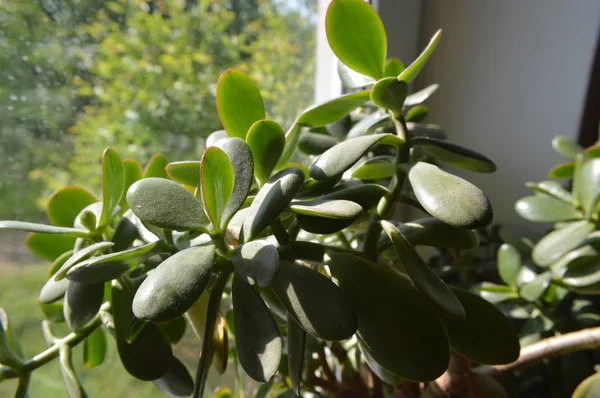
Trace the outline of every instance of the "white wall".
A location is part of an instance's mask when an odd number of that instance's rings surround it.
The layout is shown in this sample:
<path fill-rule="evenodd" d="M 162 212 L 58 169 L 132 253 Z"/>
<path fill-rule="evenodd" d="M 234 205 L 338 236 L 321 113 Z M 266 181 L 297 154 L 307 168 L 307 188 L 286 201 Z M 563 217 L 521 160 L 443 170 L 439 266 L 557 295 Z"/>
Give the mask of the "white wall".
<path fill-rule="evenodd" d="M 434 56 L 419 78 L 418 85 L 440 82 L 441 88 L 430 101 L 431 113 L 429 120 L 441 124 L 447 131 L 451 140 L 482 152 L 498 164 L 498 172 L 488 175 L 462 174 L 483 188 L 493 202 L 497 222 L 522 222 L 512 209 L 515 200 L 529 193 L 523 184 L 527 181 L 536 181 L 545 178 L 547 170 L 562 159 L 552 151 L 550 140 L 557 134 L 577 136 L 600 20 L 600 0 L 509 0 L 499 1 L 451 0 L 425 0 L 422 4 L 419 49 L 439 27 L 443 29 L 442 40 Z M 389 15 L 383 15 L 388 25 L 395 19 Z M 379 0 L 393 5 L 399 0 Z"/>

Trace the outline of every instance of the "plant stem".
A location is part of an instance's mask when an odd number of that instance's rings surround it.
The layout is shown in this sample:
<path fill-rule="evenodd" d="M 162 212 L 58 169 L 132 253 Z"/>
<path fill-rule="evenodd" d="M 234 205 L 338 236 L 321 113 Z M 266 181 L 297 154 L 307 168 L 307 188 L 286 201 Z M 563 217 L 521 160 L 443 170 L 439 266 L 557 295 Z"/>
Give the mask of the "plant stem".
<path fill-rule="evenodd" d="M 336 233 L 336 235 L 338 238 L 343 247 L 350 250 L 354 250 L 353 249 L 350 242 L 346 237 L 342 231 L 340 231 Z"/>
<path fill-rule="evenodd" d="M 382 198 L 378 204 L 376 213 L 373 215 L 366 233 L 363 248 L 363 252 L 370 258 L 375 260 L 377 256 L 377 245 L 381 231 L 379 220 L 387 218 L 392 210 L 393 205 L 400 193 L 406 177 L 406 174 L 398 167 L 402 163 L 406 163 L 409 158 L 409 148 L 405 143 L 397 147 L 397 152 L 394 164 L 394 176 L 388 188 L 391 194 Z M 406 124 L 403 117 L 399 119 L 393 119 L 397 134 L 401 138 L 406 140 L 407 136 L 407 131 Z"/>
<path fill-rule="evenodd" d="M 272 222 L 270 226 L 273 233 L 278 242 L 279 242 L 280 246 L 283 246 L 289 244 L 291 240 L 282 222 L 278 217 L 277 219 L 276 219 Z"/>
<path fill-rule="evenodd" d="M 94 331 L 100 326 L 102 325 L 101 312 L 110 310 L 110 303 L 106 302 L 102 306 L 99 312 L 90 322 L 80 329 L 56 341 L 52 346 L 25 362 L 20 369 L 13 369 L 3 370 L 3 378 L 21 378 L 25 375 L 30 373 L 36 369 L 48 363 L 59 356 L 59 349 L 62 344 L 65 344 L 71 347 L 75 346 L 84 340 Z"/>
<path fill-rule="evenodd" d="M 521 349 L 520 357 L 514 362 L 506 365 L 482 366 L 475 368 L 474 371 L 478 373 L 490 375 L 496 377 L 501 377 L 507 374 L 527 367 L 533 365 L 546 359 L 558 357 L 576 351 L 595 349 L 600 348 L 600 326 L 545 339 Z"/>

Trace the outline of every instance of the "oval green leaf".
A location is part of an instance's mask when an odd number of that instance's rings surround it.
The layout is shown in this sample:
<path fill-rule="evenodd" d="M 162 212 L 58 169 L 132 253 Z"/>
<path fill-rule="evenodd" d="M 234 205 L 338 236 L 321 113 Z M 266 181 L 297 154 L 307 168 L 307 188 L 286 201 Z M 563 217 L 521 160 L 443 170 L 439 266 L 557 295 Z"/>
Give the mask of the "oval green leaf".
<path fill-rule="evenodd" d="M 206 287 L 214 264 L 215 248 L 211 243 L 188 248 L 177 253 L 161 263 L 144 281 L 140 286 L 133 301 L 133 312 L 137 318 L 157 323 L 162 323 L 170 321 L 184 314 L 198 299 Z"/>
<path fill-rule="evenodd" d="M 423 89 L 416 92 L 412 94 L 408 95 L 404 103 L 406 107 L 410 107 L 422 104 L 428 99 L 435 93 L 439 87 L 439 84 L 432 84 Z"/>
<path fill-rule="evenodd" d="M 378 156 L 376 157 L 370 158 L 355 169 L 352 173 L 352 177 L 362 180 L 378 180 L 390 178 L 395 174 L 394 170 L 395 166 L 393 157 L 389 156 Z"/>
<path fill-rule="evenodd" d="M 219 118 L 224 128 L 231 137 L 237 137 L 245 139 L 247 133 L 252 124 L 257 121 L 265 118 L 265 111 L 263 101 L 259 91 L 251 79 L 244 73 L 235 69 L 229 69 L 220 76 L 217 85 L 217 90 L 216 101 Z"/>
<path fill-rule="evenodd" d="M 113 214 L 125 192 L 125 183 L 126 181 L 125 168 L 122 160 L 115 150 L 111 148 L 107 148 L 104 152 L 102 160 L 102 180 L 103 206 L 101 215 L 98 221 L 98 227 L 100 228 L 109 224 L 112 219 Z"/>
<path fill-rule="evenodd" d="M 493 218 L 493 212 L 490 202 L 482 191 L 470 182 L 444 171 L 434 165 L 422 162 L 418 162 L 410 171 L 408 176 L 415 194 L 419 202 L 428 213 L 449 225 L 460 228 L 471 229 L 484 227 L 490 224 Z"/>
<path fill-rule="evenodd" d="M 143 174 L 143 178 L 161 178 L 168 179 L 168 175 L 166 173 L 165 168 L 168 164 L 168 160 L 166 156 L 159 153 L 155 153 L 150 159 L 146 165 Z"/>
<path fill-rule="evenodd" d="M 76 264 L 88 258 L 94 254 L 98 252 L 102 251 L 114 246 L 114 243 L 110 242 L 98 242 L 86 247 L 79 250 L 72 255 L 69 259 L 65 261 L 59 269 L 54 275 L 54 279 L 57 281 L 63 279 L 68 271 Z"/>
<path fill-rule="evenodd" d="M 594 209 L 594 205 L 598 196 L 600 193 L 600 158 L 593 158 L 584 161 L 575 177 L 574 186 L 574 193 L 581 205 L 587 217 L 589 217 Z"/>
<path fill-rule="evenodd" d="M 133 213 L 143 221 L 161 228 L 180 230 L 204 229 L 209 223 L 201 203 L 190 192 L 180 185 L 172 181 L 159 178 L 145 178 L 133 184 L 127 192 L 127 201 Z"/>
<path fill-rule="evenodd" d="M 444 223 L 434 217 L 430 217 L 412 221 L 398 226 L 400 233 L 413 245 L 417 246 L 421 245 L 442 248 L 452 248 L 462 250 L 473 249 L 479 245 L 479 238 L 475 231 L 454 227 Z"/>
<path fill-rule="evenodd" d="M 540 299 L 549 286 L 552 276 L 551 272 L 547 271 L 535 277 L 533 281 L 527 283 L 521 286 L 519 294 L 522 298 L 530 302 L 534 302 Z"/>
<path fill-rule="evenodd" d="M 449 337 L 452 350 L 476 362 L 494 365 L 511 363 L 519 357 L 520 351 L 519 339 L 510 322 L 495 306 L 482 298 L 461 289 L 451 288 L 462 304 L 467 314 L 466 319 L 460 320 L 441 315 Z"/>
<path fill-rule="evenodd" d="M 320 127 L 331 123 L 345 116 L 358 107 L 370 100 L 370 91 L 363 90 L 341 96 L 314 106 L 304 111 L 298 118 L 296 122 L 299 126 L 312 127 Z"/>
<path fill-rule="evenodd" d="M 344 200 L 351 201 L 360 205 L 365 212 L 378 203 L 381 198 L 389 191 L 381 185 L 375 184 L 357 184 L 359 185 L 352 186 L 335 191 L 320 197 L 321 200 Z"/>
<path fill-rule="evenodd" d="M 230 199 L 234 188 L 234 170 L 230 160 L 223 150 L 217 147 L 210 147 L 205 150 L 202 158 L 200 175 L 202 190 L 202 199 L 206 212 L 212 223 L 216 231 L 219 231 L 221 219 L 226 206 Z"/>
<path fill-rule="evenodd" d="M 518 275 L 522 265 L 521 257 L 518 250 L 514 246 L 504 243 L 498 250 L 497 256 L 498 266 L 498 271 L 501 278 L 505 283 L 511 286 L 516 286 L 517 275 Z"/>
<path fill-rule="evenodd" d="M 216 145 L 226 154 L 233 168 L 233 187 L 232 192 L 225 206 L 221 216 L 221 222 L 220 229 L 225 230 L 229 222 L 236 212 L 243 206 L 254 181 L 254 176 L 253 172 L 254 166 L 251 150 L 248 145 L 244 140 L 237 138 L 228 138 L 218 142 Z M 218 171 L 223 174 L 224 170 Z"/>
<path fill-rule="evenodd" d="M 76 331 L 84 326 L 94 318 L 98 312 L 103 301 L 104 293 L 104 283 L 89 284 L 70 282 L 65 294 L 64 309 L 64 313 L 65 319 L 71 330 Z"/>
<path fill-rule="evenodd" d="M 570 138 L 566 136 L 557 136 L 552 139 L 552 146 L 557 153 L 562 155 L 570 159 L 575 159 L 577 155 L 583 153 L 583 149 Z"/>
<path fill-rule="evenodd" d="M 405 118 L 406 122 L 420 122 L 424 119 L 426 118 L 429 113 L 429 107 L 425 105 L 418 105 L 413 107 L 412 107 L 406 111 Z"/>
<path fill-rule="evenodd" d="M 238 276 L 234 276 L 232 288 L 232 296 L 235 319 L 235 337 L 237 353 L 240 363 L 248 375 L 255 380 L 263 383 L 268 381 L 277 372 L 282 354 L 282 340 L 276 323 L 270 311 L 257 291 Z"/>
<path fill-rule="evenodd" d="M 54 192 L 49 198 L 46 210 L 48 218 L 53 225 L 65 227 L 73 227 L 75 219 L 81 210 L 92 203 L 97 201 L 90 192 L 80 187 L 64 187 Z"/>
<path fill-rule="evenodd" d="M 30 233 L 27 237 L 25 243 L 28 249 L 34 254 L 44 260 L 53 261 L 66 252 L 73 249 L 76 240 L 75 236 L 37 233 Z"/>
<path fill-rule="evenodd" d="M 387 39 L 385 29 L 381 20 L 375 10 L 367 3 L 361 0 L 334 0 L 330 4 L 326 14 L 326 33 L 330 47 L 339 60 L 356 72 L 377 79 L 383 78 L 387 49 Z"/>
<path fill-rule="evenodd" d="M 66 292 L 69 282 L 66 278 L 59 281 L 56 281 L 52 275 L 46 282 L 42 288 L 39 294 L 38 298 L 39 302 L 44 304 L 51 303 L 57 301 L 63 297 Z"/>
<path fill-rule="evenodd" d="M 288 168 L 276 174 L 260 189 L 250 207 L 243 225 L 243 233 L 245 241 L 250 241 L 258 234 L 270 225 L 288 205 L 299 191 L 304 181 L 304 173 L 299 168 Z"/>
<path fill-rule="evenodd" d="M 336 138 L 331 136 L 327 134 L 322 134 L 310 132 L 305 132 L 300 135 L 298 145 L 299 149 L 306 154 L 313 155 L 319 155 L 321 154 L 335 145 L 339 142 Z"/>
<path fill-rule="evenodd" d="M 166 374 L 173 358 L 171 345 L 168 340 L 156 325 L 150 323 L 146 325 L 143 331 L 131 344 L 127 340 L 130 325 L 134 318 L 132 310 L 132 304 L 135 291 L 135 286 L 130 282 L 124 285 L 123 281 L 113 280 L 111 294 L 111 307 L 113 315 L 117 348 L 121 361 L 128 373 L 141 380 L 156 380 Z"/>
<path fill-rule="evenodd" d="M 563 201 L 547 195 L 541 196 L 531 196 L 519 199 L 515 204 L 515 210 L 520 216 L 529 221 L 538 222 L 552 222 L 552 223 L 577 219 L 582 219 L 582 214 L 573 206 Z"/>
<path fill-rule="evenodd" d="M 334 276 L 338 279 L 341 288 L 357 311 L 358 325 L 358 336 L 363 342 L 374 360 L 394 376 L 413 381 L 425 381 L 434 380 L 446 370 L 449 360 L 449 347 L 444 327 L 438 315 L 430 304 L 412 284 L 409 279 L 394 271 L 387 269 L 356 256 L 344 253 L 329 253 L 330 259 L 329 264 Z"/>
<path fill-rule="evenodd" d="M 288 367 L 289 375 L 291 380 L 292 388 L 296 395 L 300 396 L 300 389 L 304 365 L 306 338 L 306 332 L 294 319 L 294 318 L 288 315 L 287 318 L 287 327 Z"/>
<path fill-rule="evenodd" d="M 165 170 L 168 176 L 174 181 L 191 187 L 197 187 L 200 183 L 200 162 L 196 161 L 182 161 L 180 162 L 174 162 L 167 164 Z"/>
<path fill-rule="evenodd" d="M 542 181 L 537 183 L 526 183 L 526 186 L 534 191 L 534 192 L 548 195 L 560 200 L 566 203 L 572 204 L 576 203 L 573 194 L 565 189 L 562 184 L 556 181 Z"/>
<path fill-rule="evenodd" d="M 574 162 L 566 162 L 558 165 L 552 168 L 548 173 L 548 177 L 552 178 L 561 179 L 569 179 L 573 178 L 575 165 Z"/>
<path fill-rule="evenodd" d="M 235 267 L 236 272 L 248 283 L 252 285 L 256 284 L 262 288 L 269 286 L 277 271 L 279 266 L 279 254 L 275 246 L 263 240 L 257 240 L 246 243 L 235 248 L 231 260 Z"/>
<path fill-rule="evenodd" d="M 584 220 L 571 222 L 559 229 L 556 229 L 543 237 L 535 246 L 532 254 L 532 258 L 537 265 L 542 266 L 546 266 L 559 259 L 564 254 L 580 245 L 595 228 L 593 224 L 587 221 Z"/>
<path fill-rule="evenodd" d="M 397 76 L 398 80 L 403 81 L 409 84 L 418 75 L 425 65 L 437 47 L 440 40 L 442 31 L 438 30 L 430 40 L 428 44 L 421 54 L 405 69 Z"/>
<path fill-rule="evenodd" d="M 123 214 L 128 208 L 128 205 L 126 199 L 126 193 L 131 185 L 135 182 L 143 178 L 143 169 L 141 165 L 137 160 L 133 159 L 127 159 L 123 162 L 125 170 L 125 182 L 124 193 L 119 204 L 120 210 Z"/>
<path fill-rule="evenodd" d="M 403 140 L 396 136 L 391 134 L 374 134 L 376 135 L 361 136 L 344 141 L 336 145 L 325 152 L 311 165 L 309 172 L 311 177 L 317 180 L 322 180 L 338 176 L 342 174 L 351 167 L 373 146 L 377 144 L 399 145 L 403 143 Z"/>
<path fill-rule="evenodd" d="M 436 307 L 447 314 L 457 318 L 465 319 L 465 312 L 460 302 L 445 283 L 441 280 L 421 258 L 409 241 L 403 237 L 399 230 L 394 225 L 382 219 L 381 224 L 382 228 L 392 242 L 398 257 L 399 262 L 408 275 L 415 286 L 421 293 L 432 301 Z"/>
<path fill-rule="evenodd" d="M 93 368 L 102 364 L 106 356 L 107 344 L 105 333 L 101 327 L 99 327 L 86 338 L 83 349 L 84 361 L 85 368 Z"/>
<path fill-rule="evenodd" d="M 285 134 L 279 123 L 269 120 L 259 120 L 251 126 L 246 137 L 246 141 L 251 150 L 254 166 L 254 174 L 262 185 L 270 178 L 271 174 L 282 155 L 285 144 Z"/>
<path fill-rule="evenodd" d="M 388 58 L 385 63 L 384 72 L 384 76 L 387 77 L 397 77 L 405 68 L 403 63 L 399 58 L 393 57 L 392 58 Z"/>
<path fill-rule="evenodd" d="M 584 380 L 579 384 L 573 393 L 572 398 L 595 398 L 600 390 L 600 373 L 595 373 Z"/>
<path fill-rule="evenodd" d="M 188 397 L 193 393 L 194 382 L 190 374 L 183 363 L 175 357 L 172 357 L 169 367 L 164 375 L 158 379 L 153 380 L 153 384 L 168 395 L 172 397 Z"/>
<path fill-rule="evenodd" d="M 330 219 L 354 219 L 362 213 L 362 208 L 359 204 L 346 200 L 325 200 L 319 199 L 307 202 L 295 202 L 291 204 L 290 209 L 296 214 L 312 216 Z"/>
<path fill-rule="evenodd" d="M 413 146 L 418 146 L 422 148 L 428 153 L 436 158 L 454 166 L 473 171 L 483 173 L 491 173 L 496 171 L 496 165 L 488 158 L 476 152 L 458 145 L 432 138 L 420 137 L 416 137 L 409 140 L 409 144 Z"/>
<path fill-rule="evenodd" d="M 394 77 L 386 77 L 376 82 L 371 91 L 370 97 L 374 104 L 380 107 L 391 111 L 395 118 L 401 117 L 404 104 L 408 91 L 408 88 L 406 83 L 397 79 Z"/>
<path fill-rule="evenodd" d="M 53 234 L 70 235 L 76 237 L 88 238 L 90 236 L 88 231 L 84 229 L 62 227 L 19 221 L 0 221 L 0 230 L 4 229 L 31 232 L 37 232 L 43 234 Z"/>
<path fill-rule="evenodd" d="M 312 269 L 282 261 L 276 275 L 271 284 L 273 290 L 287 311 L 298 323 L 307 332 L 319 338 L 327 340 L 342 340 L 348 338 L 356 332 L 356 314 L 343 292 L 328 278 Z"/>

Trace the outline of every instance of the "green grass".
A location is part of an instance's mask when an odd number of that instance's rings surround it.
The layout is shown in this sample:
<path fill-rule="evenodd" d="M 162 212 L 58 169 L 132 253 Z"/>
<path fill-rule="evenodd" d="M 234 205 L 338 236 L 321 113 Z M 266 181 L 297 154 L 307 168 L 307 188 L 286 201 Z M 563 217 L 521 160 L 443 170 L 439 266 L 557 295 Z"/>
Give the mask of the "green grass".
<path fill-rule="evenodd" d="M 11 324 L 27 358 L 31 357 L 47 348 L 40 327 L 43 316 L 37 304 L 36 298 L 47 277 L 47 267 L 40 265 L 30 266 L 10 266 L 0 268 L 0 306 L 7 311 Z M 76 347 L 73 351 L 73 359 L 75 370 L 89 396 L 93 398 L 98 397 L 158 398 L 167 397 L 150 382 L 143 382 L 135 379 L 126 372 L 120 362 L 113 339 L 108 336 L 109 348 L 105 362 L 94 369 L 87 369 L 83 364 L 82 346 Z M 33 372 L 29 393 L 30 398 L 55 397 L 68 397 L 60 369 L 55 360 Z M 193 374 L 201 344 L 188 328 L 188 332 L 182 341 L 173 350 Z M 223 377 L 214 375 L 209 378 L 207 391 L 212 391 L 219 385 L 230 385 L 233 377 L 230 365 L 228 371 Z M 16 389 L 16 380 L 12 379 L 0 383 L 0 397 L 11 397 Z M 59 336 L 68 334 L 65 324 L 53 328 Z"/>

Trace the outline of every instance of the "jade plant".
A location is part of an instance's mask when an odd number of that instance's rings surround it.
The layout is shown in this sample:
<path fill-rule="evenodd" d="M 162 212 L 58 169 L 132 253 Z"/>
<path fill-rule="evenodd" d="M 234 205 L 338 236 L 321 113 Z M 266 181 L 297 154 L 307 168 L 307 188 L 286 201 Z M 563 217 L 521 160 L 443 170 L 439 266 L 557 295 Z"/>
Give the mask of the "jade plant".
<path fill-rule="evenodd" d="M 533 387 L 539 389 L 549 388 L 547 394 L 568 395 L 586 377 L 594 372 L 594 367 L 600 360 L 596 356 L 574 351 L 597 348 L 597 344 L 581 344 L 582 340 L 600 332 L 600 313 L 596 297 L 600 292 L 600 255 L 598 219 L 600 212 L 600 145 L 596 144 L 584 149 L 565 136 L 558 136 L 551 141 L 555 151 L 571 160 L 554 167 L 548 174 L 550 180 L 527 184 L 534 194 L 518 200 L 515 205 L 516 212 L 527 221 L 553 225 L 545 234 L 524 227 L 506 226 L 499 228 L 499 238 L 503 243 L 497 250 L 497 270 L 502 284 L 484 282 L 477 286 L 480 295 L 504 310 L 518 327 L 523 356 L 535 352 L 536 342 L 538 348 L 554 336 L 566 335 L 571 341 L 562 352 L 548 351 L 553 357 L 564 356 L 524 371 L 520 376 L 519 388 L 521 393 Z M 591 396 L 589 385 L 595 384 L 594 390 L 600 388 L 600 375 L 594 375 L 573 395 L 579 398 Z M 536 357 L 533 353 L 524 363 L 536 364 L 548 356 L 539 349 Z M 556 376 L 546 383 L 532 383 L 531 380 L 543 380 L 548 371 Z M 576 339 L 574 332 L 580 333 Z"/>
<path fill-rule="evenodd" d="M 155 155 L 144 169 L 134 160 L 124 160 L 110 147 L 102 156 L 102 196 L 97 198 L 83 188 L 66 187 L 51 195 L 46 206 L 50 225 L 11 221 L 0 221 L 0 229 L 29 231 L 27 247 L 52 263 L 49 278 L 37 298 L 47 318 L 42 327 L 50 348 L 27 360 L 4 312 L 0 318 L 0 379 L 19 378 L 18 396 L 25 396 L 31 372 L 58 358 L 71 397 L 86 395 L 71 362 L 72 347 L 82 343 L 87 367 L 102 364 L 106 347 L 106 334 L 114 338 L 123 368 L 137 379 L 150 381 L 171 396 L 203 396 L 210 366 L 222 374 L 230 362 L 242 368 L 249 377 L 264 384 L 257 395 L 284 391 L 336 396 L 365 396 L 370 388 L 386 392 L 405 382 L 420 388 L 446 372 L 452 355 L 482 364 L 509 364 L 519 356 L 519 341 L 508 320 L 495 306 L 471 292 L 446 285 L 416 251 L 419 246 L 466 249 L 478 246 L 476 229 L 490 224 L 493 215 L 490 203 L 480 188 L 442 168 L 445 164 L 484 174 L 495 170 L 494 163 L 481 154 L 445 141 L 439 126 L 421 123 L 428 110 L 422 103 L 437 89 L 435 85 L 409 95 L 409 85 L 432 55 L 442 35 L 438 31 L 421 54 L 406 68 L 398 59 L 386 59 L 386 35 L 380 18 L 363 0 L 333 0 L 326 15 L 327 38 L 340 63 L 340 75 L 351 92 L 303 111 L 286 133 L 277 122 L 267 119 L 260 92 L 248 76 L 234 68 L 223 73 L 217 83 L 217 108 L 224 130 L 211 134 L 199 161 L 168 162 L 163 155 Z M 203 342 L 194 378 L 174 355 L 173 346 L 184 333 L 188 324 Z M 415 206 L 428 216 L 405 224 L 392 217 L 395 207 Z M 65 320 L 72 332 L 57 337 L 54 323 Z M 495 385 L 488 380 L 477 378 L 483 392 Z"/>

